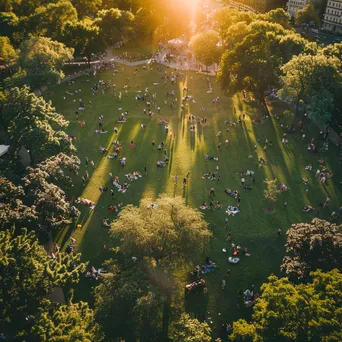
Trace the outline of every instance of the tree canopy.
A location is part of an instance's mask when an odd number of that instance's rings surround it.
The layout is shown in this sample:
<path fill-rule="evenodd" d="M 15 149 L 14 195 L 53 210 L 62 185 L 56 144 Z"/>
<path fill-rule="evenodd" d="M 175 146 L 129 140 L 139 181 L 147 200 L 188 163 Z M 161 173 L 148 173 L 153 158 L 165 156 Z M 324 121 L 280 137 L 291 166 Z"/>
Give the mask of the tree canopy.
<path fill-rule="evenodd" d="M 172 337 L 174 342 L 212 342 L 211 333 L 211 329 L 206 322 L 201 322 L 196 319 L 192 319 L 188 314 L 183 313 L 179 319 L 179 320 L 174 323 L 172 331 Z"/>
<path fill-rule="evenodd" d="M 219 61 L 221 50 L 218 44 L 220 42 L 220 38 L 218 33 L 212 30 L 210 30 L 200 33 L 199 33 L 192 38 L 190 42 L 190 48 L 194 53 L 197 60 L 206 66 L 209 66 L 215 63 L 218 63 Z"/>
<path fill-rule="evenodd" d="M 311 271 L 318 269 L 325 271 L 331 270 L 335 268 L 341 269 L 342 265 L 342 227 L 323 220 L 315 218 L 311 223 L 301 223 L 293 224 L 287 232 L 286 255 L 283 260 L 282 268 L 290 278 L 294 280 L 299 279 L 307 279 Z"/>
<path fill-rule="evenodd" d="M 242 319 L 233 323 L 233 333 L 230 340 L 237 341 L 324 341 L 339 341 L 342 337 L 342 323 L 340 317 L 342 282 L 342 274 L 336 269 L 325 273 L 320 270 L 311 273 L 312 282 L 305 284 L 296 285 L 292 283 L 286 278 L 278 278 L 273 275 L 268 278 L 268 282 L 264 283 L 261 287 L 262 294 L 257 300 L 254 308 L 253 323 L 248 323 Z"/>
<path fill-rule="evenodd" d="M 6 96 L 5 105 L 1 113 L 2 124 L 9 138 L 12 149 L 18 152 L 23 145 L 28 150 L 31 158 L 31 166 L 36 164 L 38 156 L 42 159 L 49 154 L 51 150 L 56 153 L 63 151 L 71 151 L 75 149 L 63 130 L 69 124 L 61 114 L 57 113 L 50 102 L 46 102 L 42 97 L 38 97 L 30 92 L 29 88 L 26 86 L 22 88 L 13 88 L 6 92 Z"/>
<path fill-rule="evenodd" d="M 8 37 L 0 36 L 0 65 L 8 66 L 12 65 L 16 62 L 18 57 L 17 53 L 11 44 L 9 39 Z"/>
<path fill-rule="evenodd" d="M 316 121 L 325 123 L 329 122 L 334 114 L 337 107 L 341 100 L 340 95 L 342 88 L 341 60 L 336 57 L 332 51 L 332 47 L 327 50 L 323 50 L 314 55 L 307 55 L 301 54 L 292 58 L 289 62 L 282 67 L 283 74 L 282 81 L 283 86 L 280 93 L 281 98 L 297 106 L 296 113 L 298 113 L 298 107 L 300 102 L 302 102 L 306 111 L 308 111 L 310 117 Z M 339 54 L 337 48 L 335 53 Z"/>
<path fill-rule="evenodd" d="M 34 319 L 41 306 L 41 301 L 43 297 L 52 292 L 55 287 L 78 282 L 80 273 L 85 272 L 86 264 L 80 262 L 80 254 L 66 254 L 62 252 L 58 253 L 55 258 L 50 258 L 44 248 L 39 244 L 34 232 L 23 229 L 20 235 L 15 235 L 13 230 L 0 231 L 0 279 L 2 285 L 0 289 L 0 321 L 3 333 L 11 337 L 25 336 L 29 333 L 32 326 L 31 317 Z"/>

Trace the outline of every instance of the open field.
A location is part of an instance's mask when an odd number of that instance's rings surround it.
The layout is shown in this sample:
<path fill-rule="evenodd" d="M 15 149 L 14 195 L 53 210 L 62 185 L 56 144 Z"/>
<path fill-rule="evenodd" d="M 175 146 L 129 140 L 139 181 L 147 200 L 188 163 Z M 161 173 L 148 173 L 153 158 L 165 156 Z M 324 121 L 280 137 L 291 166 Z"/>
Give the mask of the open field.
<path fill-rule="evenodd" d="M 341 166 L 338 162 L 337 148 L 330 146 L 329 151 L 315 155 L 307 151 L 306 144 L 319 135 L 313 125 L 308 128 L 303 142 L 298 133 L 289 134 L 289 145 L 282 145 L 281 140 L 284 132 L 280 125 L 292 122 L 293 116 L 283 116 L 283 110 L 279 103 L 269 103 L 273 116 L 269 119 L 257 124 L 252 122 L 256 117 L 254 103 L 246 103 L 240 94 L 232 100 L 221 93 L 214 78 L 210 78 L 214 93 L 207 93 L 208 82 L 205 76 L 190 71 L 178 78 L 174 85 L 161 79 L 165 71 L 157 71 L 157 65 L 150 71 L 140 69 L 135 77 L 134 68 L 119 66 L 119 73 L 108 70 L 93 77 L 78 78 L 72 85 L 61 85 L 54 88 L 46 96 L 70 122 L 68 134 L 76 137 L 77 154 L 83 163 L 71 195 L 75 198 L 82 196 L 95 202 L 97 207 L 91 212 L 84 206 L 80 206 L 82 214 L 78 223 L 82 225 L 81 229 L 72 227 L 56 236 L 57 242 L 65 247 L 71 234 L 77 241 L 77 248 L 86 260 L 97 267 L 110 256 L 110 251 L 103 251 L 102 245 L 106 244 L 108 249 L 114 246 L 114 241 L 109 240 L 108 229 L 101 225 L 104 218 L 116 218 L 106 208 L 111 204 L 138 204 L 142 197 L 154 197 L 161 193 L 183 196 L 188 205 L 198 208 L 203 201 L 208 201 L 207 193 L 213 185 L 215 189 L 215 201 L 220 201 L 225 209 L 206 210 L 204 213 L 214 237 L 202 257 L 193 260 L 194 265 L 203 264 L 207 255 L 220 266 L 215 271 L 204 276 L 208 289 L 208 295 L 191 294 L 185 302 L 185 309 L 201 319 L 208 319 L 217 331 L 222 323 L 249 316 L 253 309 L 245 309 L 236 294 L 239 289 L 244 290 L 254 284 L 257 290 L 270 273 L 280 274 L 279 267 L 284 254 L 285 232 L 293 222 L 309 222 L 315 215 L 316 210 L 310 213 L 303 213 L 302 206 L 310 204 L 315 208 L 328 197 L 332 198 L 329 206 L 320 210 L 320 218 L 328 219 L 332 211 L 341 206 Z M 265 177 L 276 178 L 289 187 L 289 191 L 281 194 L 272 214 L 264 211 L 268 204 L 263 197 Z M 116 191 L 114 200 L 109 192 L 102 194 L 98 189 L 99 185 L 111 187 L 109 176 L 110 171 L 124 181 L 124 175 L 134 171 L 142 172 L 143 178 L 133 181 L 125 194 Z M 143 91 L 147 86 L 150 94 L 155 93 L 157 104 L 162 110 L 151 118 L 142 112 L 146 106 L 143 101 L 134 100 L 138 90 Z M 180 107 L 184 86 L 188 88 L 196 103 L 188 101 L 190 112 L 197 117 L 207 117 L 206 125 L 196 124 L 196 132 L 190 132 L 190 125 L 194 124 Z M 228 264 L 227 258 L 231 254 L 221 252 L 224 247 L 229 253 L 231 242 L 248 248 L 251 257 L 242 257 L 239 265 Z M 228 228 L 225 228 L 225 210 L 228 205 L 235 205 L 237 201 L 223 192 L 228 187 L 241 193 L 240 213 L 234 217 L 229 217 Z M 122 156 L 127 157 L 126 166 L 121 166 L 117 159 L 109 159 L 99 151 L 100 146 L 105 147 L 112 153 L 114 139 L 122 143 Z M 335 175 L 325 186 L 320 185 L 315 175 L 320 158 Z M 75 298 L 91 300 L 91 289 L 97 284 L 93 281 L 82 280 L 75 293 Z M 90 88 L 100 80 L 104 80 L 116 85 L 116 91 L 100 92 L 93 96 Z M 240 187 L 240 169 L 255 171 L 256 183 L 246 176 L 246 183 L 252 186 L 251 192 Z M 164 151 L 158 151 L 156 147 L 163 140 L 170 160 L 165 168 L 157 169 L 156 162 L 164 159 Z M 85 157 L 95 162 L 96 168 L 88 167 L 90 178 L 84 188 L 80 177 L 86 172 Z M 85 101 L 85 111 L 79 111 L 79 120 L 87 122 L 83 128 L 79 126 L 74 113 L 78 106 L 79 98 Z M 219 167 L 220 182 L 201 178 L 203 174 L 215 171 Z M 236 121 L 241 113 L 248 113 L 245 121 L 233 127 L 224 124 L 225 120 Z M 105 134 L 95 134 L 100 114 L 104 116 L 104 129 L 109 131 Z M 163 125 L 159 125 L 159 119 L 167 120 L 170 132 L 176 132 L 173 140 L 166 133 Z M 117 123 L 118 115 L 128 110 L 127 123 Z M 267 164 L 259 170 L 257 158 L 261 156 L 267 159 Z M 265 155 L 262 150 L 266 138 L 273 143 Z M 172 90 L 175 92 L 175 108 L 170 107 L 172 98 L 165 95 Z M 205 153 L 219 158 L 218 162 L 204 160 Z M 128 89 L 126 96 L 123 85 L 128 76 L 132 87 Z M 182 179 L 190 171 L 189 184 L 183 188 Z M 73 96 L 64 95 L 65 91 L 72 92 L 80 88 L 81 92 Z M 228 229 L 232 230 L 233 241 L 226 241 Z M 313 172 L 304 171 L 304 166 L 313 164 Z M 227 280 L 226 290 L 221 289 L 221 279 Z M 283 227 L 282 237 L 277 235 L 277 227 Z M 309 185 L 305 186 L 301 177 L 309 178 Z M 211 103 L 216 96 L 220 96 L 220 103 Z M 147 124 L 145 131 L 141 132 L 141 123 Z M 133 148 L 128 148 L 131 140 L 137 145 Z M 177 173 L 179 177 L 177 185 L 173 178 Z M 118 127 L 118 134 L 114 134 L 114 127 Z M 222 131 L 222 137 L 217 137 L 218 131 Z M 184 274 L 184 284 L 189 280 Z M 154 149 L 152 145 L 153 140 L 157 143 Z M 123 99 L 117 98 L 120 91 Z M 203 105 L 207 111 L 200 110 Z M 147 175 L 143 172 L 146 165 Z M 226 138 L 230 142 L 225 146 Z M 236 309 L 239 302 L 241 309 Z M 220 141 L 223 145 L 218 149 Z M 289 204 L 284 208 L 285 201 Z M 227 275 L 228 267 L 231 272 Z"/>

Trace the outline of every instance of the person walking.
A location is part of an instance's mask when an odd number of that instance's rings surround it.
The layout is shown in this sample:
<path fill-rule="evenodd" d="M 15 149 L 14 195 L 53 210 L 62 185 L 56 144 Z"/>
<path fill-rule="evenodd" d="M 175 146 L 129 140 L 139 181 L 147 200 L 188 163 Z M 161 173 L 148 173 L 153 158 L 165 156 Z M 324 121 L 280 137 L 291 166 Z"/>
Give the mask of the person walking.
<path fill-rule="evenodd" d="M 85 159 L 85 164 L 87 168 L 88 166 L 88 164 L 89 160 L 87 156 Z"/>

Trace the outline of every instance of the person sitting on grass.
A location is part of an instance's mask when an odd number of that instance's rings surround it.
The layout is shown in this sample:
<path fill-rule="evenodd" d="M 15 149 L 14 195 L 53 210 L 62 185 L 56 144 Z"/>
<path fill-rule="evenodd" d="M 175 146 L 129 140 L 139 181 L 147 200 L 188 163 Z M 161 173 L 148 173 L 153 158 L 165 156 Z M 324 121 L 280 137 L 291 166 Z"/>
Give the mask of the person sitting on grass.
<path fill-rule="evenodd" d="M 308 171 L 312 171 L 312 165 L 310 164 L 306 166 L 305 165 L 305 170 Z"/>
<path fill-rule="evenodd" d="M 303 177 L 302 180 L 305 185 L 307 185 L 309 182 L 308 178 Z"/>
<path fill-rule="evenodd" d="M 309 212 L 314 210 L 314 209 L 311 205 L 307 205 L 303 207 L 303 212 Z"/>
<path fill-rule="evenodd" d="M 209 207 L 207 203 L 206 202 L 205 200 L 200 207 L 200 209 L 204 210 L 209 209 Z"/>
<path fill-rule="evenodd" d="M 102 224 L 104 227 L 110 227 L 111 226 L 109 222 L 109 218 L 105 218 L 107 219 L 103 219 Z"/>

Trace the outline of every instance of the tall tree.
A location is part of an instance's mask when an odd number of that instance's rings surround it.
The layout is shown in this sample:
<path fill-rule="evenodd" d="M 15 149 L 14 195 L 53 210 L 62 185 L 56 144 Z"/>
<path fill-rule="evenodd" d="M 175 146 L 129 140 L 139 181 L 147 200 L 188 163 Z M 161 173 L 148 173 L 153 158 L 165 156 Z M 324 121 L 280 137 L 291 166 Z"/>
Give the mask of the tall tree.
<path fill-rule="evenodd" d="M 127 11 L 121 11 L 117 9 L 112 8 L 108 10 L 102 10 L 97 13 L 97 17 L 93 23 L 99 27 L 102 36 L 107 45 L 110 46 L 120 41 L 125 38 L 129 37 L 133 32 L 133 26 L 134 16 L 131 12 Z"/>
<path fill-rule="evenodd" d="M 192 319 L 187 313 L 183 313 L 177 322 L 173 324 L 172 337 L 174 342 L 212 342 L 211 333 L 211 329 L 206 322 L 201 322 L 196 319 Z"/>
<path fill-rule="evenodd" d="M 6 92 L 6 97 L 5 104 L 1 113 L 1 118 L 2 124 L 10 140 L 11 145 L 14 150 L 19 151 L 22 146 L 26 147 L 29 152 L 31 159 L 31 165 L 35 165 L 38 157 L 43 158 L 48 155 L 52 147 L 54 153 L 59 149 L 63 151 L 73 151 L 74 147 L 62 129 L 67 127 L 68 123 L 61 114 L 57 113 L 50 102 L 46 102 L 42 97 L 38 97 L 29 91 L 28 86 L 21 88 L 13 88 Z"/>
<path fill-rule="evenodd" d="M 105 266 L 108 271 L 100 285 L 95 290 L 95 308 L 97 320 L 102 323 L 106 337 L 111 340 L 123 339 L 128 340 L 160 340 L 162 325 L 162 314 L 165 297 L 155 284 L 151 283 L 151 278 L 152 274 L 149 270 L 153 269 L 149 264 L 146 259 L 138 258 L 133 260 L 118 254 L 118 260 L 110 260 L 106 261 Z"/>
<path fill-rule="evenodd" d="M 297 25 L 307 24 L 311 24 L 315 26 L 315 27 L 319 27 L 320 23 L 320 20 L 313 3 L 312 0 L 310 0 L 308 4 L 303 8 L 297 11 L 295 21 Z"/>
<path fill-rule="evenodd" d="M 325 56 L 321 51 L 315 55 L 299 55 L 294 57 L 286 64 L 282 68 L 283 73 L 282 82 L 283 86 L 280 93 L 281 98 L 296 106 L 296 114 L 299 114 L 299 105 L 301 102 L 315 121 L 319 121 L 328 122 L 333 112 L 340 100 L 340 94 L 342 90 L 342 75 L 340 71 L 342 64 L 340 60 L 334 56 L 330 57 Z"/>
<path fill-rule="evenodd" d="M 0 277 L 1 281 L 0 294 L 0 324 L 2 333 L 12 339 L 18 338 L 22 340 L 31 334 L 29 332 L 32 324 L 31 317 L 35 317 L 41 305 L 42 298 L 53 291 L 54 287 L 67 285 L 73 283 L 78 282 L 80 273 L 85 272 L 86 264 L 80 262 L 80 254 L 75 255 L 59 252 L 54 259 L 49 257 L 43 246 L 39 245 L 38 241 L 33 230 L 29 234 L 24 228 L 20 235 L 15 235 L 13 231 L 6 230 L 0 232 Z"/>
<path fill-rule="evenodd" d="M 8 37 L 0 36 L 0 66 L 4 66 L 7 67 L 12 65 L 16 62 L 18 57 L 17 53 L 11 44 L 9 39 Z"/>
<path fill-rule="evenodd" d="M 156 286 L 159 282 L 160 289 L 166 297 L 164 312 L 163 327 L 164 337 L 167 336 L 168 320 L 167 318 L 174 292 L 174 272 L 191 259 L 198 253 L 203 250 L 211 235 L 201 213 L 189 207 L 185 206 L 184 200 L 180 197 L 172 198 L 161 195 L 151 206 L 152 201 L 148 199 L 143 199 L 140 203 L 139 207 L 128 205 L 122 210 L 118 219 L 112 223 L 110 230 L 111 235 L 115 240 L 120 242 L 119 246 L 121 252 L 126 255 L 132 255 L 149 260 L 148 266 L 146 266 L 149 271 L 151 279 L 155 278 Z"/>
<path fill-rule="evenodd" d="M 20 47 L 19 61 L 20 65 L 24 72 L 25 83 L 36 89 L 44 85 L 54 85 L 64 78 L 64 74 L 62 71 L 65 62 L 73 58 L 73 49 L 65 47 L 63 44 L 45 37 L 35 37 L 23 42 Z"/>
<path fill-rule="evenodd" d="M 279 84 L 280 68 L 284 63 L 288 62 L 287 58 L 293 57 L 288 54 L 283 55 L 282 51 L 286 51 L 289 48 L 294 49 L 295 45 L 297 52 L 303 45 L 296 35 L 291 36 L 291 38 L 281 39 L 291 33 L 280 25 L 258 20 L 252 22 L 247 29 L 246 36 L 223 54 L 218 73 L 218 80 L 223 90 L 227 93 L 232 95 L 239 91 L 244 89 L 252 92 L 259 103 L 267 112 L 267 107 L 265 98 L 269 89 Z"/>
<path fill-rule="evenodd" d="M 35 317 L 33 326 L 30 333 L 30 337 L 37 341 L 45 342 L 54 341 L 82 341 L 86 342 L 101 341 L 103 340 L 99 325 L 95 322 L 94 313 L 87 303 L 83 302 L 75 303 L 70 302 L 66 305 L 62 305 L 51 302 L 47 300 L 43 300 L 37 314 Z"/>
<path fill-rule="evenodd" d="M 190 41 L 190 49 L 194 52 L 196 59 L 207 67 L 215 63 L 219 62 L 221 50 L 219 46 L 220 38 L 219 34 L 213 30 L 209 30 L 204 32 L 196 34 Z"/>
<path fill-rule="evenodd" d="M 49 181 L 50 176 L 48 172 L 37 167 L 38 168 L 28 168 L 28 175 L 24 177 L 25 189 L 29 201 L 34 207 L 39 218 L 39 223 L 43 231 L 47 231 L 56 230 L 65 227 L 73 222 L 69 219 L 75 219 L 80 213 L 78 209 L 70 204 L 66 199 L 65 192 L 57 185 L 50 182 Z"/>
<path fill-rule="evenodd" d="M 53 39 L 57 39 L 59 38 L 64 26 L 69 22 L 73 22 L 77 20 L 77 12 L 69 0 L 60 0 L 60 1 L 48 3 L 46 6 L 41 6 L 35 10 L 34 14 L 29 17 L 29 23 L 28 23 L 31 32 L 38 36 L 45 36 Z"/>
<path fill-rule="evenodd" d="M 241 342 L 253 342 L 257 341 L 256 337 L 257 337 L 255 325 L 247 322 L 243 319 L 239 319 L 239 320 L 233 323 L 233 327 L 232 332 L 229 336 L 230 341 Z"/>
<path fill-rule="evenodd" d="M 94 54 L 102 53 L 105 51 L 106 45 L 102 35 L 100 35 L 99 28 L 96 26 L 87 25 L 86 23 L 78 21 L 79 22 L 67 23 L 64 28 L 62 35 L 64 43 L 68 46 L 72 46 L 75 50 L 75 56 L 80 57 L 78 56 L 87 57 L 89 64 L 93 53 Z"/>
<path fill-rule="evenodd" d="M 77 10 L 78 15 L 82 18 L 87 15 L 92 17 L 96 15 L 97 11 L 102 7 L 102 0 L 71 0 L 71 1 Z"/>
<path fill-rule="evenodd" d="M 36 207 L 24 205 L 25 194 L 23 189 L 21 186 L 17 186 L 7 179 L 3 177 L 0 177 L 0 226 L 1 230 L 8 229 L 15 225 L 17 229 L 21 229 L 23 227 L 32 227 L 36 221 L 38 217 L 35 208 Z"/>
<path fill-rule="evenodd" d="M 339 341 L 342 337 L 342 323 L 340 317 L 341 298 L 340 294 L 342 290 L 342 274 L 336 269 L 326 273 L 319 270 L 311 273 L 312 282 L 306 284 L 296 285 L 292 283 L 286 278 L 279 279 L 275 276 L 270 276 L 267 282 L 263 284 L 261 288 L 262 292 L 254 307 L 253 322 L 254 327 L 249 327 L 248 339 L 243 339 L 246 334 L 246 329 L 238 329 L 234 331 L 235 324 L 233 324 L 233 341 L 322 341 L 326 342 L 331 341 Z M 240 319 L 239 323 L 240 327 L 242 323 Z M 256 336 L 254 337 L 254 331 L 256 331 Z M 248 325 L 247 321 L 244 325 Z"/>
<path fill-rule="evenodd" d="M 329 222 L 315 218 L 311 223 L 301 223 L 293 224 L 287 232 L 286 255 L 283 260 L 283 263 L 281 267 L 292 280 L 301 279 L 299 280 L 307 279 L 311 271 L 318 269 L 326 271 L 336 268 L 341 269 L 342 265 L 342 225 L 338 226 Z"/>

